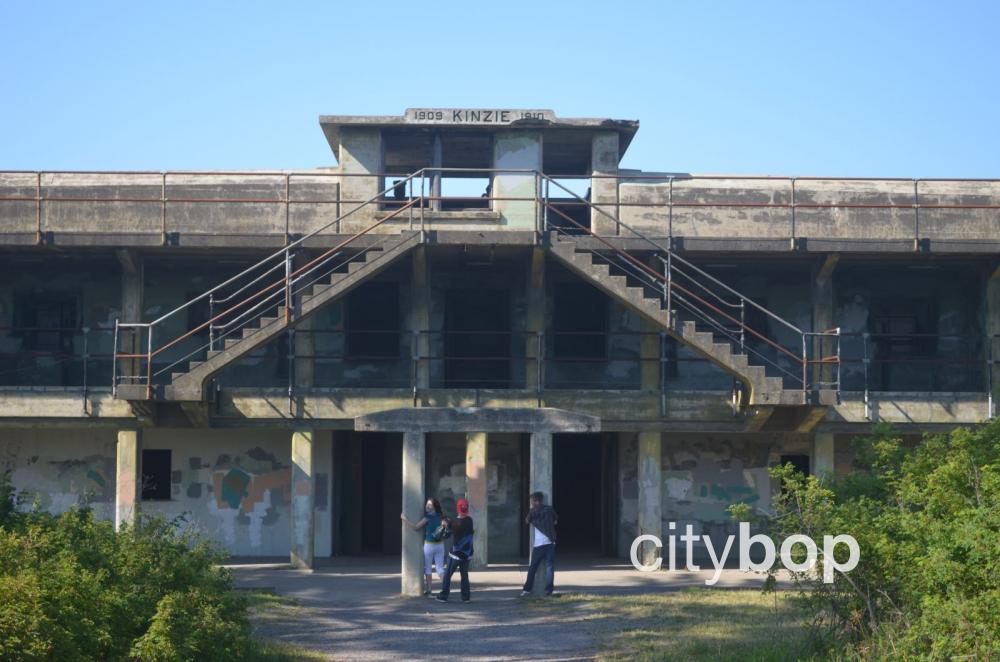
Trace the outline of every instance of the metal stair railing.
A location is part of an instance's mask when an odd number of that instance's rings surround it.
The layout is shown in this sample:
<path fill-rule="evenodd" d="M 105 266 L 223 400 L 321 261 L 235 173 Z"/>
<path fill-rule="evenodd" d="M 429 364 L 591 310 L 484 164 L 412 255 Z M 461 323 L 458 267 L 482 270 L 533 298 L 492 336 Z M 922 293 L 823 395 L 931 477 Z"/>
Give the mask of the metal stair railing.
<path fill-rule="evenodd" d="M 644 289 L 654 291 L 669 314 L 671 326 L 676 324 L 675 310 L 681 309 L 713 332 L 725 338 L 743 353 L 752 356 L 779 373 L 783 380 L 790 379 L 808 400 L 810 389 L 827 388 L 840 392 L 840 329 L 805 331 L 732 288 L 662 245 L 629 226 L 594 202 L 585 199 L 556 180 L 539 172 L 536 190 L 543 192 L 538 223 L 540 228 L 574 240 L 583 235 L 596 239 L 606 250 L 587 248 L 583 249 L 639 282 Z M 662 271 L 653 268 L 635 256 L 612 243 L 550 203 L 549 192 L 553 184 L 586 207 L 606 217 L 651 249 L 662 265 Z M 795 337 L 795 349 L 790 349 L 747 323 L 746 314 L 749 307 L 758 311 Z M 818 379 L 809 380 L 809 365 L 835 366 L 835 371 L 827 380 L 822 373 Z M 747 341 L 748 334 L 776 353 L 774 359 Z M 778 362 L 777 357 L 784 357 L 797 368 L 794 372 Z M 828 338 L 834 345 L 832 355 L 826 357 L 824 346 Z M 554 213 L 571 227 L 551 221 L 550 212 Z M 810 354 L 810 338 L 815 339 L 815 346 Z"/>
<path fill-rule="evenodd" d="M 411 228 L 413 224 L 412 210 L 416 206 L 423 207 L 424 196 L 413 197 L 380 219 L 297 268 L 293 266 L 295 253 L 310 239 L 370 205 L 382 202 L 389 193 L 423 175 L 423 169 L 404 177 L 357 206 L 296 240 L 237 274 L 150 322 L 116 322 L 115 329 L 112 376 L 112 389 L 116 396 L 119 383 L 145 385 L 147 399 L 151 398 L 155 378 L 208 350 L 216 349 L 228 337 L 249 328 L 252 323 L 283 306 L 286 324 L 292 320 L 296 296 L 345 265 L 365 258 L 372 250 L 388 248 L 391 242 L 400 240 L 399 235 L 391 234 L 363 246 L 351 245 L 375 229 L 409 211 Z M 208 319 L 158 345 L 154 341 L 158 335 L 156 331 L 190 313 L 198 303 L 208 307 Z M 154 368 L 154 358 L 201 333 L 207 334 L 207 341 L 198 340 L 194 348 L 184 347 L 180 358 L 172 358 L 165 367 Z M 119 373 L 119 361 L 126 361 L 132 368 Z M 263 282 L 267 283 L 249 295 L 245 293 Z M 267 282 L 283 269 L 284 273 L 278 280 Z M 242 296 L 236 303 L 229 305 L 236 296 Z M 352 250 L 345 258 L 346 249 Z M 216 306 L 224 309 L 216 312 Z"/>

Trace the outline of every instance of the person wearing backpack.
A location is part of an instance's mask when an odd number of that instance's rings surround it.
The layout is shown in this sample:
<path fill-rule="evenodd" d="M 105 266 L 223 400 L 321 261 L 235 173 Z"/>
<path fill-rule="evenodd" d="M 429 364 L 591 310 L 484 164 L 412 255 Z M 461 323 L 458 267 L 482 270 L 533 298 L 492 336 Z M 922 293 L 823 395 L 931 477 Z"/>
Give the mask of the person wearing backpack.
<path fill-rule="evenodd" d="M 453 545 L 448 557 L 448 565 L 444 576 L 442 588 L 436 599 L 447 603 L 450 592 L 451 578 L 455 571 L 459 571 L 461 579 L 460 589 L 462 602 L 470 602 L 471 592 L 468 573 L 469 561 L 473 553 L 473 520 L 469 515 L 469 502 L 465 499 L 458 499 L 456 506 L 458 518 L 446 520 L 450 532 L 454 539 Z"/>
<path fill-rule="evenodd" d="M 424 539 L 423 551 L 424 557 L 424 578 L 425 582 L 424 595 L 428 597 L 432 595 L 432 569 L 436 569 L 439 576 L 443 581 L 445 570 L 445 554 L 444 539 L 449 533 L 442 507 L 438 499 L 434 498 L 428 498 L 425 504 L 425 514 L 418 522 L 412 522 L 407 518 L 405 513 L 401 513 L 401 520 L 415 531 L 423 531 Z"/>

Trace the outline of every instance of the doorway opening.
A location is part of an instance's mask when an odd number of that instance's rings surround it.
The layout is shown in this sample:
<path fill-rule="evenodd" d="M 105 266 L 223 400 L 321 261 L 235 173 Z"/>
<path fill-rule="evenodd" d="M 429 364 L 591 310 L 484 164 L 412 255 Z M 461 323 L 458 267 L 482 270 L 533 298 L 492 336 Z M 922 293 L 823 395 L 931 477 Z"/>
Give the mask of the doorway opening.
<path fill-rule="evenodd" d="M 401 530 L 399 514 L 402 497 L 402 435 L 397 433 L 367 433 L 343 431 L 335 434 L 334 482 L 337 492 L 333 512 L 333 551 L 335 555 L 399 555 L 401 548 Z"/>
<path fill-rule="evenodd" d="M 553 505 L 559 516 L 557 545 L 561 553 L 597 556 L 612 556 L 616 553 L 618 475 L 616 441 L 614 435 L 592 434 L 554 434 L 552 468 L 553 474 Z"/>

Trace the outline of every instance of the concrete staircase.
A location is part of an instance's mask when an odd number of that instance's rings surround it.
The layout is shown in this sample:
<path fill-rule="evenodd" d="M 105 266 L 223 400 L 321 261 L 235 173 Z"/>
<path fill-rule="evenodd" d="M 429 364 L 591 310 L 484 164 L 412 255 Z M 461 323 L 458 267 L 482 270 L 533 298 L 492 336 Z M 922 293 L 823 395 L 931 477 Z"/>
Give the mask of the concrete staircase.
<path fill-rule="evenodd" d="M 290 315 L 286 316 L 286 306 L 273 304 L 265 308 L 261 315 L 234 329 L 216 342 L 216 347 L 221 340 L 222 347 L 208 349 L 203 360 L 192 360 L 178 365 L 167 384 L 154 387 L 154 398 L 158 400 L 187 402 L 204 400 L 204 384 L 209 378 L 302 321 L 326 304 L 336 300 L 389 266 L 422 242 L 421 232 L 402 232 L 396 240 L 368 249 L 346 264 L 346 269 L 325 275 L 302 289 Z M 144 400 L 147 395 L 146 386 L 137 384 L 118 386 L 118 397 L 130 400 Z"/>
<path fill-rule="evenodd" d="M 677 340 L 735 377 L 745 385 L 749 393 L 747 405 L 805 405 L 805 395 L 801 389 L 785 390 L 782 378 L 767 376 L 764 365 L 754 365 L 747 354 L 738 352 L 738 347 L 725 340 L 720 341 L 711 331 L 699 330 L 697 321 L 681 319 L 676 311 L 665 310 L 661 293 L 651 293 L 650 286 L 629 284 L 627 276 L 614 273 L 610 264 L 599 258 L 595 261 L 595 254 L 587 249 L 583 249 L 570 237 L 553 233 L 549 244 L 551 253 L 571 270 L 624 305 L 657 324 Z"/>

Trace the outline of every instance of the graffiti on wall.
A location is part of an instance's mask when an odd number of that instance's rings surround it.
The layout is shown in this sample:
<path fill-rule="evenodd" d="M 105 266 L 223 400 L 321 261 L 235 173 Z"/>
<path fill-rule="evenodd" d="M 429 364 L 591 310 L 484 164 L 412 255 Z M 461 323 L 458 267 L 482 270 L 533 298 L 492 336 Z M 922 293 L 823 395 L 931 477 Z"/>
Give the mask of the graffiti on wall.
<path fill-rule="evenodd" d="M 262 547 L 264 529 L 277 523 L 291 502 L 291 467 L 263 448 L 255 447 L 244 453 L 221 453 L 212 460 L 196 457 L 188 458 L 188 469 L 174 470 L 172 477 L 174 499 L 188 498 L 205 504 L 210 514 L 218 521 L 221 540 L 229 547 L 235 547 L 238 535 L 242 531 L 246 536 L 251 550 L 258 550 Z"/>

